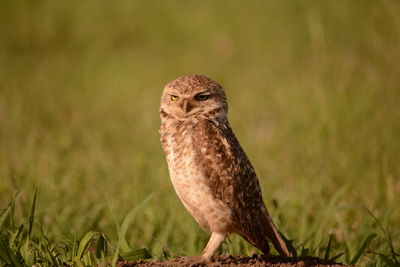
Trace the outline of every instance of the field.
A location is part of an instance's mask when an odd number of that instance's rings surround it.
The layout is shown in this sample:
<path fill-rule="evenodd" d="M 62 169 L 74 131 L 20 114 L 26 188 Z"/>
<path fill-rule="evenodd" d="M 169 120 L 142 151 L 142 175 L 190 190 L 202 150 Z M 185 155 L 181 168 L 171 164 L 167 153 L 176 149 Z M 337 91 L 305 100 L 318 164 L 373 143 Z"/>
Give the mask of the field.
<path fill-rule="evenodd" d="M 400 259 L 400 18 L 400 3 L 396 1 L 254 1 L 244 4 L 240 1 L 94 1 L 17 1 L 3 0 L 0 6 L 0 266 L 41 262 L 38 266 L 49 266 L 66 262 L 78 266 L 115 261 L 118 255 L 128 260 L 149 256 L 156 260 L 181 255 L 199 255 L 209 237 L 196 224 L 179 201 L 170 182 L 164 157 L 159 141 L 159 103 L 163 85 L 184 74 L 198 73 L 209 76 L 224 85 L 230 106 L 230 123 L 258 173 L 268 208 L 284 235 L 292 241 L 298 255 L 309 255 L 362 265 L 398 266 Z M 233 236 L 222 246 L 221 253 L 250 255 L 256 251 L 237 236 Z"/>

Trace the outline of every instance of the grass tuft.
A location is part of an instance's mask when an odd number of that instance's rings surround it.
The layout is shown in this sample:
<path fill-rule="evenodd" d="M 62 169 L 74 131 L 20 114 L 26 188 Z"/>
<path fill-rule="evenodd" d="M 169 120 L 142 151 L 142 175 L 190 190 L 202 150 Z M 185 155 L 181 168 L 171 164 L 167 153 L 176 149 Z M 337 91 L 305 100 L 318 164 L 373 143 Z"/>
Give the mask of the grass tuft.
<path fill-rule="evenodd" d="M 1 211 L 0 216 L 1 220 L 0 245 L 0 266 L 53 266 L 108 266 L 112 259 L 134 260 L 151 258 L 151 255 L 146 248 L 138 249 L 134 249 L 129 246 L 122 252 L 118 250 L 123 241 L 119 240 L 117 248 L 114 252 L 109 251 L 110 243 L 107 239 L 104 233 L 91 231 L 85 233 L 81 239 L 61 241 L 53 241 L 49 239 L 43 229 L 39 227 L 39 234 L 35 229 L 35 213 L 37 209 L 36 203 L 38 190 L 36 190 L 32 201 L 31 213 L 26 222 L 15 228 L 13 224 L 14 220 L 12 210 L 15 204 L 16 195 L 12 199 L 6 208 Z M 133 209 L 126 217 L 121 228 L 121 238 L 125 238 L 127 228 L 134 218 L 139 210 L 151 199 L 152 195 Z"/>

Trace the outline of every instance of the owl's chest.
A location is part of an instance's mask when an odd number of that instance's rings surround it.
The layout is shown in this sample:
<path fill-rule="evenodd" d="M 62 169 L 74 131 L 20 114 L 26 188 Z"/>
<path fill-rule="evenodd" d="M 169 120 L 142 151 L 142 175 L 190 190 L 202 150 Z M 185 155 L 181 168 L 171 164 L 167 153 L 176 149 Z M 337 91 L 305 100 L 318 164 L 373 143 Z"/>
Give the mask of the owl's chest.
<path fill-rule="evenodd" d="M 207 166 L 208 158 L 212 156 L 205 153 L 207 146 L 199 145 L 205 138 L 199 139 L 198 132 L 194 132 L 189 128 L 172 127 L 174 128 L 161 130 L 161 138 L 162 144 L 166 157 L 171 180 L 175 190 L 178 196 L 184 205 L 196 220 L 205 230 L 216 231 L 229 232 L 232 226 L 231 215 L 231 210 L 225 203 L 220 200 L 216 199 L 210 184 L 209 170 L 210 166 Z"/>
<path fill-rule="evenodd" d="M 193 199 L 200 193 L 206 193 L 208 190 L 205 185 L 207 177 L 205 177 L 204 172 L 201 167 L 201 163 L 198 157 L 198 154 L 193 145 L 194 139 L 190 132 L 185 135 L 169 134 L 166 138 L 163 146 L 166 153 L 166 157 L 171 180 L 179 196 L 184 201 L 189 201 L 191 197 Z"/>

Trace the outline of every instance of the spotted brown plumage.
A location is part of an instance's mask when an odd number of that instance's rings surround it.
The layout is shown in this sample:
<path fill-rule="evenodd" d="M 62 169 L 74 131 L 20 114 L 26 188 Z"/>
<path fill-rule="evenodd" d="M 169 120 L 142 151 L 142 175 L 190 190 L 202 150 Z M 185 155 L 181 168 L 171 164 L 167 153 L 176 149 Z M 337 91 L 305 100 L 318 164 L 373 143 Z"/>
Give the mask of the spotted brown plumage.
<path fill-rule="evenodd" d="M 189 212 L 203 229 L 212 233 L 211 237 L 202 255 L 203 259 L 208 260 L 215 252 L 226 237 L 233 232 L 241 235 L 249 242 L 267 254 L 270 250 L 266 238 L 270 239 L 277 250 L 281 255 L 288 256 L 288 251 L 264 204 L 258 179 L 254 169 L 234 134 L 227 119 L 228 105 L 223 88 L 216 82 L 202 75 L 190 75 L 176 79 L 165 86 L 161 99 L 160 115 L 161 119 L 161 141 L 166 157 L 171 180 L 177 195 Z"/>

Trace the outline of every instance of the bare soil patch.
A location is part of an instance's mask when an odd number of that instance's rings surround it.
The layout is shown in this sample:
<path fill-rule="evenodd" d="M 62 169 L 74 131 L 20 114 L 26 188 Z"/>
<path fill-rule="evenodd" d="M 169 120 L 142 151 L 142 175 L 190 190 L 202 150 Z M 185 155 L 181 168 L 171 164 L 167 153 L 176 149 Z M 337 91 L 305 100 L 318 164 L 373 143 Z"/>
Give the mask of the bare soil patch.
<path fill-rule="evenodd" d="M 341 264 L 313 257 L 289 258 L 282 258 L 278 256 L 252 255 L 252 257 L 248 257 L 237 255 L 222 255 L 218 256 L 214 256 L 208 264 L 202 264 L 196 263 L 198 258 L 199 257 L 186 257 L 180 256 L 168 261 L 156 261 L 156 262 L 141 260 L 134 262 L 119 262 L 118 267 L 129 267 L 136 266 L 153 267 L 176 266 L 214 266 L 212 267 L 221 266 L 265 266 L 272 267 L 281 266 L 285 267 L 300 266 L 331 266 L 333 267 L 346 266 Z"/>

